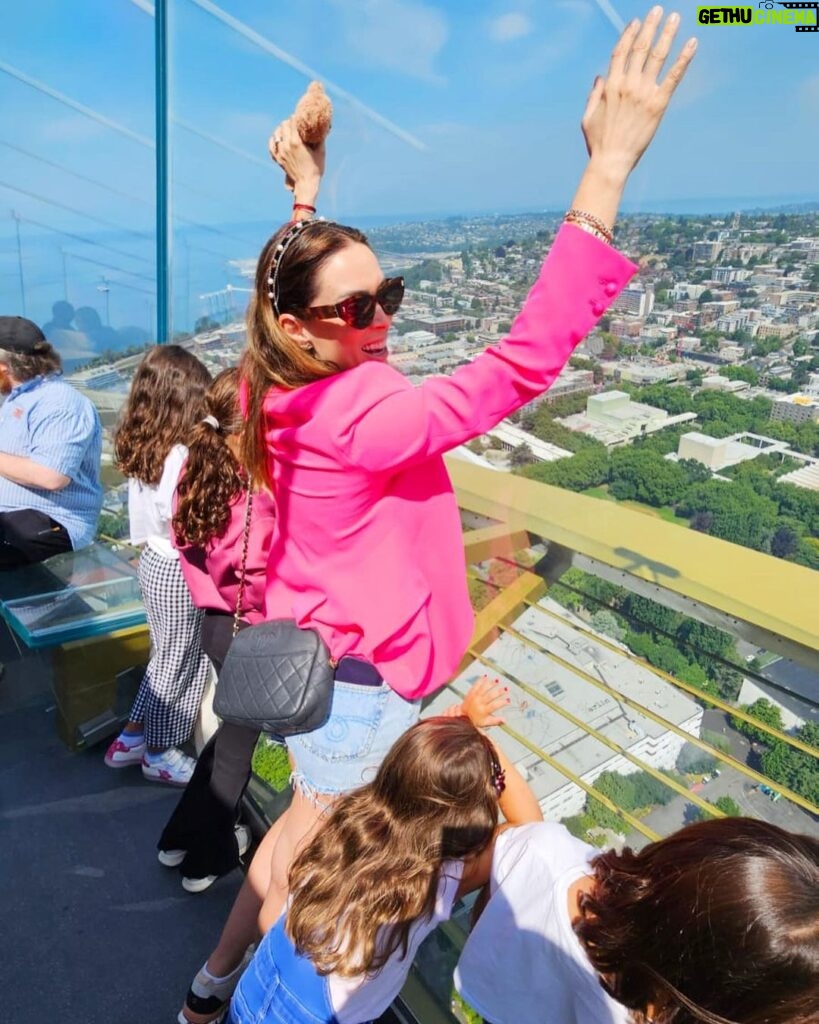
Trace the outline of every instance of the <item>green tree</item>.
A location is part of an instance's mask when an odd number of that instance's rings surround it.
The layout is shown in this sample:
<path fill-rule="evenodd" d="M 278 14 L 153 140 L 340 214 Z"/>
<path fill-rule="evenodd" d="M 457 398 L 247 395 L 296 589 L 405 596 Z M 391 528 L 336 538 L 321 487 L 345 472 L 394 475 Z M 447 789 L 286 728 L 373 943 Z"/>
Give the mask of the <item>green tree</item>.
<path fill-rule="evenodd" d="M 587 449 L 572 456 L 552 462 L 543 462 L 524 467 L 521 471 L 522 475 L 534 480 L 575 491 L 582 491 L 605 482 L 608 475 L 608 455 L 603 447 Z"/>
<path fill-rule="evenodd" d="M 618 641 L 622 640 L 625 634 L 625 630 L 611 611 L 601 608 L 592 615 L 591 622 L 592 628 L 601 633 Z"/>
<path fill-rule="evenodd" d="M 610 467 L 610 493 L 619 500 L 637 500 L 656 507 L 660 507 L 674 504 L 682 498 L 688 484 L 686 471 L 678 465 L 663 458 L 658 452 L 648 448 L 627 447 L 615 449 L 611 454 Z"/>
<path fill-rule="evenodd" d="M 767 725 L 780 731 L 783 729 L 781 709 L 765 697 L 757 699 L 752 705 L 742 705 L 741 709 L 754 718 Z M 767 733 L 751 724 L 732 715 L 731 722 L 736 730 L 756 741 L 770 744 L 777 741 Z"/>
<path fill-rule="evenodd" d="M 519 467 L 533 464 L 536 460 L 528 443 L 524 442 L 511 451 L 509 458 L 509 462 L 512 467 Z"/>
<path fill-rule="evenodd" d="M 726 815 L 730 817 L 743 817 L 743 811 L 736 801 L 728 795 L 724 795 L 712 801 L 713 805 L 720 810 Z"/>

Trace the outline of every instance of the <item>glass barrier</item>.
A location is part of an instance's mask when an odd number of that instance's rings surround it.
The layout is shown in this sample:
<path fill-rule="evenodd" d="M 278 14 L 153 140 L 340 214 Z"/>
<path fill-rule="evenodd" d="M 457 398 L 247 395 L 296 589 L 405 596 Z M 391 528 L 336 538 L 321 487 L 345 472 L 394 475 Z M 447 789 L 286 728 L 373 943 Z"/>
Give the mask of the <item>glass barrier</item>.
<path fill-rule="evenodd" d="M 36 649 L 110 633 L 144 623 L 145 615 L 132 552 L 111 550 L 99 543 L 80 550 L 56 556 L 42 563 L 3 573 L 0 579 L 0 614 L 29 648 Z"/>

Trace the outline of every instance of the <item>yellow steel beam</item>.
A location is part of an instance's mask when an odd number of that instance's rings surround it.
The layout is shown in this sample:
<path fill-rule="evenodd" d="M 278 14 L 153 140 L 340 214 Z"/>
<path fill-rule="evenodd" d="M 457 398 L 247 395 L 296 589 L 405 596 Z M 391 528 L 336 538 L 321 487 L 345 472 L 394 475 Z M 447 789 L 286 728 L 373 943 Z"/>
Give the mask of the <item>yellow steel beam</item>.
<path fill-rule="evenodd" d="M 729 754 L 724 753 L 701 739 L 690 734 L 678 726 L 604 683 L 575 665 L 563 659 L 510 627 L 504 626 L 503 630 L 525 645 L 537 651 L 622 703 L 634 708 L 650 719 L 655 721 L 699 748 L 704 750 L 747 777 L 765 785 L 785 796 L 788 800 L 815 815 L 819 814 L 819 808 L 801 795 L 747 766 Z M 663 677 L 673 685 L 677 684 L 677 680 L 657 670 L 648 663 L 640 662 L 650 671 Z M 593 639 L 599 643 L 599 638 L 593 635 Z M 623 653 L 619 648 L 618 653 Z"/>
<path fill-rule="evenodd" d="M 528 535 L 525 531 L 512 531 L 503 523 L 465 532 L 463 536 L 467 564 L 476 564 L 491 558 L 509 556 L 528 546 L 530 542 Z"/>
<path fill-rule="evenodd" d="M 622 507 L 514 475 L 502 475 L 451 457 L 446 463 L 461 507 L 506 523 L 510 530 L 523 530 L 756 626 L 812 651 L 819 651 L 819 572 L 647 516 Z"/>
<path fill-rule="evenodd" d="M 698 806 L 715 817 L 724 817 L 724 813 L 714 806 L 639 758 L 631 754 L 628 750 L 568 711 L 533 687 L 527 684 L 511 673 L 503 665 L 476 653 L 473 658 L 493 671 L 501 673 L 518 687 L 549 709 L 624 758 L 675 792 Z M 506 631 L 517 639 L 527 639 L 506 626 Z"/>
<path fill-rule="evenodd" d="M 589 784 L 518 732 L 508 725 L 504 725 L 499 727 L 524 747 L 537 756 L 559 773 L 616 814 L 637 831 L 652 841 L 657 841 L 662 837 L 625 810 L 619 807 L 609 798 L 596 790 Z"/>
<path fill-rule="evenodd" d="M 520 614 L 520 610 L 528 600 L 537 601 L 546 592 L 546 583 L 538 576 L 529 572 L 524 572 L 507 586 L 499 589 L 499 593 L 486 607 L 476 614 L 471 647 L 482 651 L 497 638 L 499 627 L 510 622 Z M 470 662 L 471 657 L 467 651 L 458 671 L 462 671 Z M 476 580 L 481 578 L 472 575 Z"/>
<path fill-rule="evenodd" d="M 817 749 L 798 738 L 785 733 L 770 726 L 739 708 L 717 697 L 706 693 L 692 684 L 685 682 L 657 667 L 630 651 L 625 651 L 598 634 L 590 631 L 572 622 L 569 624 L 573 630 L 634 663 L 647 669 L 679 689 L 737 718 L 750 724 L 768 734 L 774 739 L 815 757 L 819 756 Z M 524 599 L 524 604 L 547 616 L 566 623 L 566 619 L 550 609 L 544 608 L 536 601 Z M 550 657 L 559 660 L 558 656 L 547 651 Z"/>

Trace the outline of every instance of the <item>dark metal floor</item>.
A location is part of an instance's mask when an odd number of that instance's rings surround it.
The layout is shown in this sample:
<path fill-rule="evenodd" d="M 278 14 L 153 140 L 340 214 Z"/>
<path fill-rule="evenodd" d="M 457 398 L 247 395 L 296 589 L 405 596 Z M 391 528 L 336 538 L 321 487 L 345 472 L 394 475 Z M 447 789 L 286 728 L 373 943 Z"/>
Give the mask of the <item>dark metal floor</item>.
<path fill-rule="evenodd" d="M 12 657 L 0 681 L 0 983 L 4 1020 L 14 1024 L 173 1024 L 190 979 L 216 939 L 240 883 L 239 871 L 216 883 L 206 894 L 190 895 L 182 890 L 177 872 L 162 868 L 156 860 L 154 844 L 178 797 L 178 791 L 143 781 L 138 767 L 113 771 L 103 765 L 104 746 L 74 754 L 67 752 L 56 735 L 47 678 L 35 659 L 17 662 Z"/>

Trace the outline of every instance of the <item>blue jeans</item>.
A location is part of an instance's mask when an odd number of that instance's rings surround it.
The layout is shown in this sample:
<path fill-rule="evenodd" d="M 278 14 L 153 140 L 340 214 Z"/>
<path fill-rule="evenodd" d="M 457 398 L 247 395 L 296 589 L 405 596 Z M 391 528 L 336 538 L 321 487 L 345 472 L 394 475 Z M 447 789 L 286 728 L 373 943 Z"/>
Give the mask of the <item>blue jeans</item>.
<path fill-rule="evenodd" d="M 316 972 L 310 960 L 297 954 L 284 929 L 285 916 L 283 915 L 262 940 L 253 958 L 241 977 L 231 1001 L 228 1019 L 229 1024 L 338 1024 L 330 1003 L 326 979 Z"/>
<path fill-rule="evenodd" d="M 335 683 L 330 717 L 318 730 L 286 738 L 286 745 L 294 760 L 293 785 L 314 801 L 318 794 L 339 795 L 372 781 L 377 770 L 393 743 L 419 719 L 421 702 L 405 700 L 385 683 L 378 686 L 366 686 L 344 681 L 342 661 Z"/>

